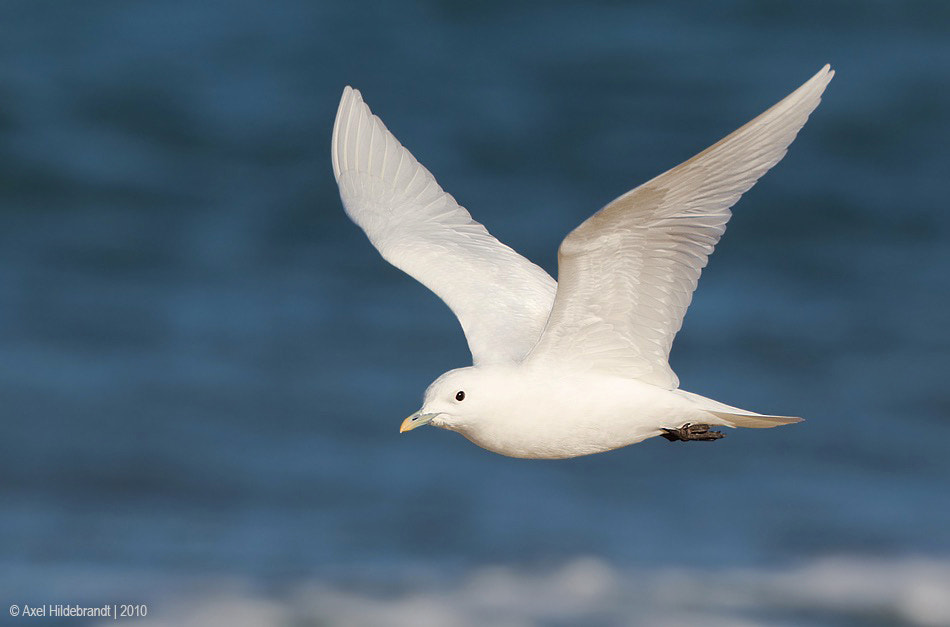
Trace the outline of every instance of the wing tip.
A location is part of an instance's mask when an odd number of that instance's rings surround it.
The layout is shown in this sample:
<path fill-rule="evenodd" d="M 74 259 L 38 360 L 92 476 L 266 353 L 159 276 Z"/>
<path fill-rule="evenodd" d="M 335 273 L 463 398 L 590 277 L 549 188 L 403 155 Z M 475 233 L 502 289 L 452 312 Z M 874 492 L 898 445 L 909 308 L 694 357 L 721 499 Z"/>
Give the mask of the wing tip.
<path fill-rule="evenodd" d="M 789 99 L 800 93 L 800 100 L 806 102 L 808 109 L 806 113 L 805 122 L 810 115 L 822 100 L 823 94 L 830 82 L 835 77 L 835 70 L 831 67 L 830 63 L 826 63 L 816 74 L 790 96 Z"/>
<path fill-rule="evenodd" d="M 822 100 L 822 95 L 836 73 L 827 62 L 819 71 L 784 98 L 741 128 L 740 130 L 749 127 L 760 121 L 782 117 L 792 120 L 797 118 L 799 122 L 789 142 L 789 144 Z"/>
<path fill-rule="evenodd" d="M 353 100 L 362 101 L 361 92 L 357 89 L 349 85 L 345 85 L 342 94 L 341 99 L 341 103 L 346 100 Z"/>
<path fill-rule="evenodd" d="M 835 70 L 831 67 L 830 63 L 827 63 L 810 79 L 801 87 L 815 88 L 819 96 L 820 96 L 835 75 Z"/>
<path fill-rule="evenodd" d="M 361 104 L 365 107 L 360 90 L 349 85 L 345 85 L 342 92 L 332 132 L 331 145 L 331 159 L 335 177 L 338 181 L 342 169 L 347 166 L 346 159 L 345 140 L 341 138 L 341 132 L 345 135 L 344 129 L 351 123 L 353 109 Z"/>
<path fill-rule="evenodd" d="M 809 92 L 817 89 L 818 93 L 821 93 L 830 80 L 834 77 L 835 72 L 829 63 L 825 63 L 817 73 L 816 73 L 791 94 L 805 92 Z"/>

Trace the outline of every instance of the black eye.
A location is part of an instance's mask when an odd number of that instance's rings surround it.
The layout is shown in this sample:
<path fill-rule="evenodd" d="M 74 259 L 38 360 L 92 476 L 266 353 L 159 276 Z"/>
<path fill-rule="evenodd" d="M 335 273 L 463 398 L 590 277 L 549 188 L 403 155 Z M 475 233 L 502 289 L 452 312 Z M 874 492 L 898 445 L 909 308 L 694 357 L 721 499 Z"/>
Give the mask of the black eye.
<path fill-rule="evenodd" d="M 465 395 L 464 391 L 458 391 L 455 397 L 457 401 L 462 401 L 465 399 Z"/>

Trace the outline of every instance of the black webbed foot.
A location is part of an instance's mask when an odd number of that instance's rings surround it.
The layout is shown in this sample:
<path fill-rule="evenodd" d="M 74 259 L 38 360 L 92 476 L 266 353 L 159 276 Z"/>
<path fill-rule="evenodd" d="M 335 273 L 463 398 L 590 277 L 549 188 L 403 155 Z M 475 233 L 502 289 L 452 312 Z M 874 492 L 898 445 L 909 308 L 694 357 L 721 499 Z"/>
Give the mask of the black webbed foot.
<path fill-rule="evenodd" d="M 717 431 L 711 431 L 709 425 L 703 424 L 690 424 L 688 423 L 677 429 L 663 429 L 664 433 L 659 435 L 671 442 L 680 441 L 713 441 L 724 437 L 724 433 Z"/>

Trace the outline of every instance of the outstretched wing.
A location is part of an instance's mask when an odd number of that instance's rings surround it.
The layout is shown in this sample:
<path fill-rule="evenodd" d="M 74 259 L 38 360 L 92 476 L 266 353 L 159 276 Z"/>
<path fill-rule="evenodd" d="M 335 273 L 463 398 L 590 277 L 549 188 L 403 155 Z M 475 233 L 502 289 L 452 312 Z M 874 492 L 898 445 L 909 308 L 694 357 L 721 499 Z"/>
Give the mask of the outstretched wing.
<path fill-rule="evenodd" d="M 344 88 L 333 131 L 332 146 L 333 169 L 347 215 L 360 226 L 383 257 L 436 293 L 451 309 L 461 322 L 475 365 L 520 361 L 537 342 L 553 303 L 557 284 L 545 271 L 500 242 L 439 186 L 434 177 L 400 144 L 362 100 L 359 90 Z"/>
<path fill-rule="evenodd" d="M 559 283 L 552 313 L 538 344 L 526 360 L 552 360 L 640 379 L 668 389 L 678 388 L 678 380 L 667 362 L 674 335 L 678 332 L 703 267 L 723 233 L 731 215 L 730 207 L 769 169 L 780 160 L 816 105 L 834 73 L 828 65 L 793 93 L 744 126 L 687 161 L 614 200 L 575 229 L 563 241 L 559 250 Z"/>

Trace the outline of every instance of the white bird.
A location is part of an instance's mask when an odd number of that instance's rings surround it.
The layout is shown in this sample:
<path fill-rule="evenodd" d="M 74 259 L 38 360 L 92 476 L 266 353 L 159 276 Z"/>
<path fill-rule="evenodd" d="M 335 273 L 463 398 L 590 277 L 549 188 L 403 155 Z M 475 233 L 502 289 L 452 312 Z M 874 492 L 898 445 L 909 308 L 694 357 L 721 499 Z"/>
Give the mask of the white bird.
<path fill-rule="evenodd" d="M 344 89 L 332 135 L 332 164 L 345 210 L 385 259 L 434 291 L 459 318 L 473 358 L 473 365 L 443 373 L 426 390 L 422 408 L 402 422 L 401 433 L 428 424 L 456 431 L 481 447 L 508 456 L 526 458 L 566 458 L 612 450 L 659 435 L 672 440 L 713 440 L 723 436 L 709 426 L 766 428 L 798 422 L 801 418 L 760 414 L 730 406 L 683 390 L 667 361 L 673 339 L 680 327 L 700 274 L 731 216 L 730 207 L 768 170 L 780 160 L 818 102 L 834 73 L 827 64 L 807 82 L 761 115 L 687 161 L 615 199 L 567 235 L 558 252 L 558 283 L 539 267 L 496 239 L 441 187 L 430 172 L 404 148 L 350 86 Z"/>

